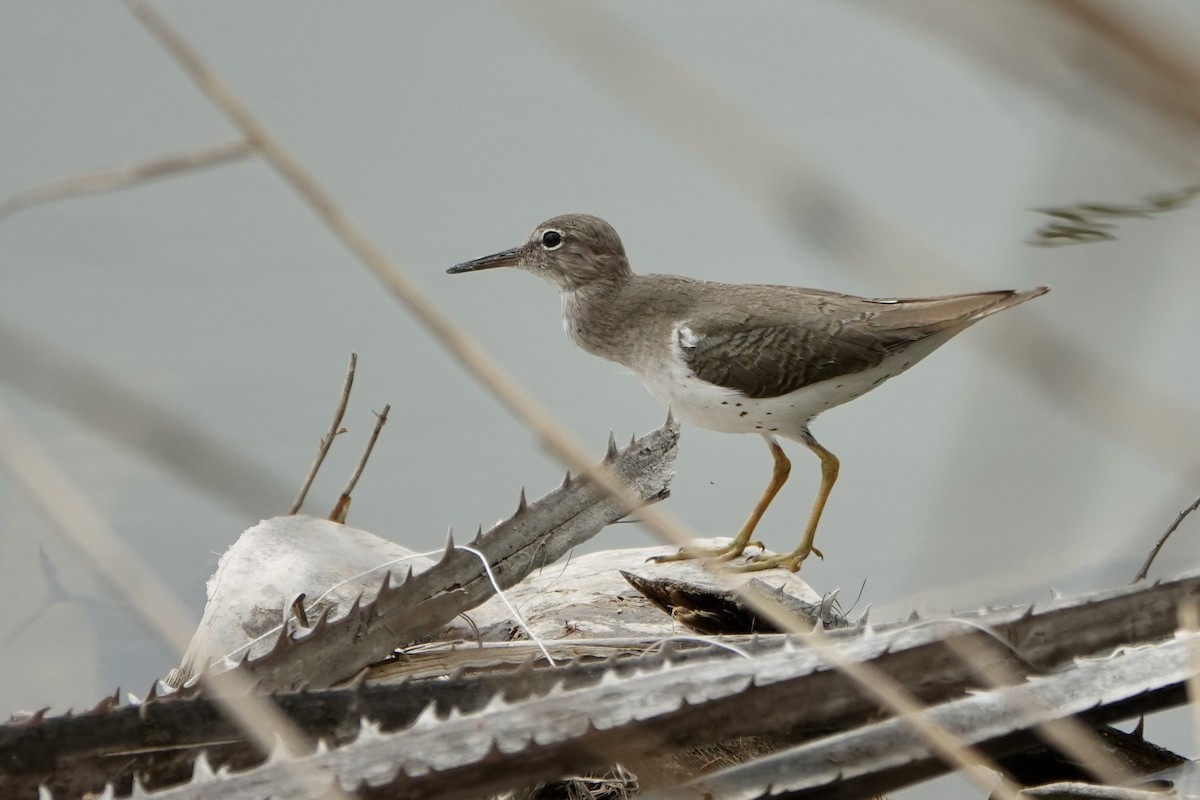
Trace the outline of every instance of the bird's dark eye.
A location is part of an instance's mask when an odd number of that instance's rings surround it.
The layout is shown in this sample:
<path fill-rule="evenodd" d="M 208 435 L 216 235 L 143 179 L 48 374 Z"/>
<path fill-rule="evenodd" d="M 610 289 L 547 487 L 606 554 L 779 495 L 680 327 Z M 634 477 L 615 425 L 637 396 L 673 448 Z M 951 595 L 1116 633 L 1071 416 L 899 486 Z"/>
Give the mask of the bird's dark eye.
<path fill-rule="evenodd" d="M 543 247 L 548 250 L 553 250 L 559 248 L 563 242 L 563 234 L 557 230 L 547 230 L 542 234 L 541 241 Z"/>

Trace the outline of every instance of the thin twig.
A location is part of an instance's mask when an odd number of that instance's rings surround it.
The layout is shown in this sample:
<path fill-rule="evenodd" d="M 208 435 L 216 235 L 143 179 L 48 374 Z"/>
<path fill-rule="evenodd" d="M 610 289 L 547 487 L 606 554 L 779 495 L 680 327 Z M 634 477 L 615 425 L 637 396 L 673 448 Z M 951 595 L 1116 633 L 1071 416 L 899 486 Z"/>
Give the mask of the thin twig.
<path fill-rule="evenodd" d="M 513 616 L 514 621 L 537 647 L 551 667 L 558 667 L 558 664 L 551 655 L 542 641 L 529 626 L 520 612 L 510 601 L 498 582 L 486 555 L 475 548 L 468 545 L 455 545 L 456 549 L 471 553 L 479 559 L 495 594 Z"/>
<path fill-rule="evenodd" d="M 341 425 L 348 403 L 355 375 L 357 359 L 356 353 L 351 353 L 348 367 L 338 404 L 331 426 L 324 436 L 320 440 L 317 454 L 304 481 L 302 486 L 288 513 L 292 515 L 297 514 L 302 506 L 309 490 L 336 436 L 343 431 Z"/>
<path fill-rule="evenodd" d="M 188 646 L 192 626 L 190 612 L 134 549 L 111 528 L 107 521 L 31 436 L 21 429 L 0 405 L 0 464 L 5 465 L 23 492 L 88 559 L 112 592 L 140 617 L 154 634 L 174 653 L 181 657 Z M 313 744 L 268 698 L 254 693 L 253 681 L 236 669 L 217 674 L 201 673 L 200 679 L 224 713 L 246 733 L 263 754 L 271 753 L 278 739 L 290 753 L 308 752 Z M 296 768 L 297 780 L 318 780 L 301 761 L 286 760 Z M 344 791 L 335 796 L 346 798 Z"/>
<path fill-rule="evenodd" d="M 1041 0 L 1045 6 L 1061 14 L 1071 23 L 1075 37 L 1072 41 L 1076 58 L 1092 67 L 1095 62 L 1084 59 L 1102 57 L 1107 69 L 1089 69 L 1092 79 L 1102 81 L 1126 97 L 1140 102 L 1143 111 L 1169 124 L 1189 144 L 1190 166 L 1197 164 L 1195 146 L 1196 125 L 1200 118 L 1200 99 L 1196 96 L 1200 85 L 1200 66 L 1186 40 L 1175 42 L 1138 19 L 1136 15 L 1096 0 Z M 1117 105 L 1116 113 L 1124 111 Z"/>
<path fill-rule="evenodd" d="M 1192 504 L 1180 512 L 1175 519 L 1151 550 L 1142 566 L 1131 583 L 1136 583 L 1146 578 L 1152 563 L 1168 539 L 1188 515 L 1200 508 L 1200 495 Z"/>
<path fill-rule="evenodd" d="M 254 148 L 244 140 L 230 142 L 152 158 L 108 170 L 79 174 L 56 180 L 17 192 L 0 201 L 0 221 L 30 207 L 66 198 L 126 188 L 147 181 L 217 165 L 246 157 L 254 153 Z"/>
<path fill-rule="evenodd" d="M 893 14 L 925 35 L 939 38 L 973 61 L 1062 106 L 1084 110 L 1095 122 L 1142 146 L 1158 159 L 1173 164 L 1185 174 L 1194 174 L 1200 161 L 1196 135 L 1200 112 L 1200 70 L 1186 26 L 1172 22 L 1164 7 L 1148 3 L 1114 3 L 1103 0 L 1030 0 L 1006 3 L 898 2 L 870 0 L 858 6 Z"/>
<path fill-rule="evenodd" d="M 208 99 L 257 147 L 265 160 L 286 180 L 339 239 L 354 253 L 456 359 L 541 440 L 542 445 L 569 467 L 598 486 L 631 512 L 641 504 L 606 468 L 593 468 L 587 452 L 562 425 L 446 316 L 336 202 L 199 58 L 188 43 L 143 0 L 124 0 L 131 12 L 172 54 Z M 853 680 L 868 695 L 905 718 L 917 733 L 948 763 L 963 770 L 978 785 L 1002 798 L 1015 798 L 1012 781 L 1003 775 L 998 788 L 991 770 L 1000 770 L 973 748 L 966 747 L 934 722 L 918 714 L 922 705 L 908 690 L 876 668 L 850 660 L 821 633 L 805 631 L 805 624 L 794 614 L 758 592 L 741 595 L 754 611 L 769 618 L 780 630 L 796 633 L 803 641 Z M 640 512 L 647 528 L 668 541 L 684 546 L 697 537 L 656 506 L 645 506 Z"/>
<path fill-rule="evenodd" d="M 371 454 L 382 429 L 386 423 L 390 408 L 390 404 L 384 406 L 383 411 L 376 414 L 377 421 L 359 463 L 348 481 L 334 509 L 329 516 L 330 520 L 341 524 L 345 523 L 351 500 L 351 496 Z"/>
<path fill-rule="evenodd" d="M 934 253 L 902 229 L 875 215 L 835 186 L 776 137 L 754 125 L 746 115 L 620 23 L 599 3 L 574 3 L 569 8 L 535 0 L 511 0 L 507 4 L 531 28 L 619 98 L 658 125 L 720 175 L 774 213 L 782 213 L 802 224 L 812 238 L 827 246 L 868 277 L 879 278 L 890 264 L 904 263 L 910 275 L 918 264 L 927 280 L 957 281 L 962 269 Z M 1045 393 L 1052 387 L 1061 404 L 1062 383 L 1051 380 L 1053 361 L 1069 363 L 1089 388 L 1073 382 L 1071 390 L 1081 402 L 1068 403 L 1089 424 L 1193 473 L 1198 467 L 1193 451 L 1179 445 L 1179 431 L 1200 432 L 1196 412 L 1146 383 L 1115 373 L 1034 316 L 1027 316 L 1022 336 L 1006 339 L 1004 363 L 1024 365 L 1017 373 Z M 993 339 L 975 337 L 968 344 L 996 351 Z M 1128 408 L 1154 406 L 1153 415 L 1125 413 Z M 1053 353 L 1047 356 L 1046 341 L 1055 342 Z M 670 105 L 659 102 L 664 95 L 674 98 Z M 1025 353 L 1029 358 L 1013 357 L 1012 352 Z"/>

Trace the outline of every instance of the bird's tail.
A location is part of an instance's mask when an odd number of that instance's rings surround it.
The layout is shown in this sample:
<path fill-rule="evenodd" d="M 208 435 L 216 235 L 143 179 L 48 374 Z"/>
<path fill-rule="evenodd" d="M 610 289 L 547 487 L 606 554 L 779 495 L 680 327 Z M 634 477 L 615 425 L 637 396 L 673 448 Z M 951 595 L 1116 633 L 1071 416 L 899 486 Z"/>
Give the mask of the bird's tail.
<path fill-rule="evenodd" d="M 975 314 L 971 315 L 970 319 L 974 321 L 1022 303 L 1050 292 L 1050 286 L 1040 286 L 1033 289 L 1023 291 L 1011 290 L 993 292 L 986 294 L 994 295 L 996 299 L 991 303 L 984 306 Z"/>

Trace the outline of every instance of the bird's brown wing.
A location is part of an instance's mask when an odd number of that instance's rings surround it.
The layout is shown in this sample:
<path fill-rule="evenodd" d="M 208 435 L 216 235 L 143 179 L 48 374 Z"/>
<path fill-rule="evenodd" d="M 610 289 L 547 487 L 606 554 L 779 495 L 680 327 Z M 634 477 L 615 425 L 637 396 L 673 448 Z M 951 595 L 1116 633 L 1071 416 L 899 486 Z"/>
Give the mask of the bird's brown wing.
<path fill-rule="evenodd" d="M 700 329 L 686 325 L 680 327 L 680 351 L 686 365 L 700 380 L 739 391 L 752 399 L 782 396 L 807 385 L 876 367 L 893 350 L 923 338 L 927 332 L 910 329 L 881 334 L 847 326 L 783 324 L 742 327 Z"/>
<path fill-rule="evenodd" d="M 832 293 L 774 287 L 771 294 L 755 293 L 758 308 L 752 316 L 738 315 L 730 310 L 680 323 L 676 330 L 681 358 L 697 377 L 713 384 L 740 391 L 750 398 L 777 397 L 819 382 L 871 369 L 882 363 L 886 357 L 930 336 L 953 333 L 988 315 L 1048 292 L 1044 286 L 1025 292 L 1000 291 L 910 299 L 867 299 Z M 807 305 L 803 321 L 797 321 L 796 305 Z"/>

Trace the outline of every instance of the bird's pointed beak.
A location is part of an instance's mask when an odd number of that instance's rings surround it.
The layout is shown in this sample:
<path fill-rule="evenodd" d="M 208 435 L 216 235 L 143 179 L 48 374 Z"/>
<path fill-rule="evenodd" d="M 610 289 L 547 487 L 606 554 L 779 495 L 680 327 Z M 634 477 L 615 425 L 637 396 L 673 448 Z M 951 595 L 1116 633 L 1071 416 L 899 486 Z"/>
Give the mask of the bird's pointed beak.
<path fill-rule="evenodd" d="M 448 275 L 501 267 L 517 267 L 522 259 L 522 248 L 514 248 L 455 265 L 447 270 Z"/>

